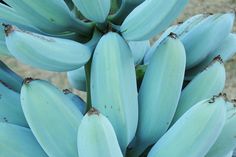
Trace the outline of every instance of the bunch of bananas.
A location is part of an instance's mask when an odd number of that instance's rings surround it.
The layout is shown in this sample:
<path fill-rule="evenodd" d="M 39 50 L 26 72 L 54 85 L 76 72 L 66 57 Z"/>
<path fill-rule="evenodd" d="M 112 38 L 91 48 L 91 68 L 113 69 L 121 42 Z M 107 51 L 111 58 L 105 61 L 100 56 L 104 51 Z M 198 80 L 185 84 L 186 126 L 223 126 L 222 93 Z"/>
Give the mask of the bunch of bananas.
<path fill-rule="evenodd" d="M 4 62 L 0 60 L 0 157 L 146 157 L 230 157 L 236 145 L 236 113 L 235 100 L 229 100 L 226 95 L 222 93 L 225 84 L 226 74 L 223 63 L 232 57 L 236 51 L 236 34 L 231 33 L 234 21 L 234 13 L 200 14 L 192 17 L 180 24 L 169 26 L 184 8 L 189 0 L 113 0 L 4 0 L 5 4 L 0 4 L 0 55 L 7 55 L 33 67 L 51 71 L 66 72 L 70 83 L 76 89 L 87 92 L 87 101 L 85 102 L 77 95 L 68 90 L 60 90 L 49 82 L 42 80 L 30 78 L 23 78 L 11 70 Z M 151 46 L 149 39 L 164 31 L 157 42 Z"/>

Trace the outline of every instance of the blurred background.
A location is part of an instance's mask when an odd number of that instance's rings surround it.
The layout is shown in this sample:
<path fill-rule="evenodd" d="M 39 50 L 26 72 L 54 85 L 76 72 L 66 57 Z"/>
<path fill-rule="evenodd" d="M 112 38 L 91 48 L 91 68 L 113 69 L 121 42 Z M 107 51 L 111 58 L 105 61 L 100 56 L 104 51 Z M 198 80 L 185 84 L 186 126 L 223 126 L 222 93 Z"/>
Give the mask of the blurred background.
<path fill-rule="evenodd" d="M 180 22 L 185 20 L 191 16 L 192 16 L 199 13 L 209 13 L 224 12 L 236 10 L 236 0 L 190 0 L 190 2 L 181 15 L 175 22 Z M 23 77 L 31 77 L 49 80 L 61 88 L 66 89 L 64 88 L 71 89 L 67 81 L 65 73 L 61 73 L 49 72 L 36 69 L 28 66 L 16 61 L 15 59 L 7 57 L 0 57 L 0 59 L 4 61 L 6 64 Z M 233 58 L 225 64 L 227 71 L 227 81 L 225 91 L 229 96 L 231 98 L 236 98 L 236 56 Z M 79 92 L 79 93 L 83 98 L 85 97 L 85 93 Z M 236 23 L 233 31 L 236 32 Z M 152 40 L 156 40 L 156 37 L 155 39 Z"/>

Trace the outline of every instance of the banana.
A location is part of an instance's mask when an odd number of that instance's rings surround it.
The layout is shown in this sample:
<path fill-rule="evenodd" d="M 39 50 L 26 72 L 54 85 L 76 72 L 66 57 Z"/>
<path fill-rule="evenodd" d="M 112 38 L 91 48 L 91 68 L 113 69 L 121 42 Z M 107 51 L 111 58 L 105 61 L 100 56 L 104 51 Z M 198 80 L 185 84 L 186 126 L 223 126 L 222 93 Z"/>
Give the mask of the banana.
<path fill-rule="evenodd" d="M 81 67 L 88 61 L 91 56 L 91 51 L 88 47 L 81 44 L 72 40 L 50 37 L 26 31 L 21 30 L 13 26 L 7 25 L 5 29 L 6 35 L 6 44 L 11 54 L 15 57 L 21 61 L 34 67 L 52 71 L 69 71 L 74 70 Z"/>
<path fill-rule="evenodd" d="M 141 63 L 142 63 L 144 57 L 146 52 L 148 51 L 150 47 L 150 43 L 149 40 L 144 40 L 146 41 L 132 41 L 128 42 L 128 44 L 130 48 L 133 55 L 135 65 L 137 65 Z"/>
<path fill-rule="evenodd" d="M 123 157 L 121 150 L 119 146 L 117 138 L 114 130 L 109 120 L 95 109 L 91 108 L 89 112 L 84 116 L 79 127 L 78 132 L 78 138 L 77 136 L 78 141 L 77 145 L 79 154 L 79 157 L 113 157 L 111 156 L 118 157 Z"/>
<path fill-rule="evenodd" d="M 183 23 L 181 24 L 171 26 L 167 29 L 166 30 L 160 37 L 153 45 L 146 54 L 144 59 L 144 63 L 147 64 L 149 63 L 150 59 L 152 56 L 155 50 L 163 40 L 164 39 L 168 36 L 171 32 L 174 33 L 181 39 L 181 37 L 191 30 L 192 28 L 204 19 L 205 19 L 207 15 L 205 14 L 199 14 L 190 18 Z"/>
<path fill-rule="evenodd" d="M 84 66 L 80 68 L 72 71 L 67 72 L 67 77 L 69 82 L 72 87 L 77 89 L 81 91 L 86 91 L 86 76 Z"/>
<path fill-rule="evenodd" d="M 0 122 L 6 122 L 18 125 L 25 127 L 28 127 L 26 120 L 21 107 L 20 99 L 20 95 L 14 91 L 13 91 L 7 87 L 7 86 L 2 83 L 0 83 Z"/>
<path fill-rule="evenodd" d="M 198 103 L 189 110 L 170 128 L 152 148 L 147 157 L 204 157 L 208 151 L 214 143 L 219 135 L 224 125 L 226 117 L 225 104 L 225 100 L 221 97 L 214 97 L 210 100 L 205 100 Z"/>
<path fill-rule="evenodd" d="M 190 80 L 194 78 L 197 74 L 206 68 L 209 64 L 215 57 L 220 56 L 224 62 L 228 61 L 236 52 L 236 34 L 230 33 L 228 37 L 223 41 L 217 49 L 213 51 L 200 63 L 196 66 L 186 71 L 186 79 Z"/>
<path fill-rule="evenodd" d="M 17 14 L 15 10 L 12 8 L 4 4 L 0 3 L 0 23 L 7 23 L 11 24 L 16 25 L 21 28 L 26 28 L 24 29 L 38 31 L 37 28 L 36 28 L 29 23 L 26 19 Z"/>
<path fill-rule="evenodd" d="M 19 75 L 14 72 L 5 64 L 0 60 L 0 82 L 3 82 L 6 86 L 15 91 L 19 93 L 20 92 L 23 80 Z"/>
<path fill-rule="evenodd" d="M 96 22 L 101 23 L 105 22 L 110 11 L 111 3 L 111 1 L 109 0 L 93 0 L 88 2 L 87 0 L 72 0 L 77 7 L 84 16 L 88 19 Z"/>
<path fill-rule="evenodd" d="M 82 98 L 79 98 L 81 97 L 77 95 L 72 93 L 70 90 L 66 89 L 62 91 L 64 92 L 64 94 L 72 100 L 72 101 L 75 105 L 80 111 L 83 115 L 86 113 L 86 109 L 87 105 L 86 104 Z"/>
<path fill-rule="evenodd" d="M 170 27 L 164 32 L 163 33 L 159 38 L 149 49 L 146 53 L 144 57 L 143 61 L 145 65 L 148 65 L 156 49 L 165 38 L 169 35 L 170 35 L 170 33 L 174 32 L 174 31 L 178 26 L 179 25 L 174 25 Z"/>
<path fill-rule="evenodd" d="M 9 52 L 5 43 L 5 35 L 4 30 L 2 26 L 0 26 L 0 57 L 2 55 L 7 56 L 11 56 Z"/>
<path fill-rule="evenodd" d="M 236 123 L 236 109 L 235 104 L 231 103 L 232 102 L 227 102 L 227 106 L 228 105 L 231 107 L 227 109 L 226 117 L 226 121 L 224 126 L 218 138 L 205 157 L 223 157 L 225 156 L 236 147 L 236 141 L 235 137 L 236 129 L 235 127 Z"/>
<path fill-rule="evenodd" d="M 128 15 L 124 21 L 121 26 L 121 30 L 122 34 L 126 40 L 147 40 L 152 37 L 164 30 L 167 26 L 168 27 L 184 8 L 185 5 L 187 4 L 188 0 L 173 0 L 167 3 L 166 2 L 165 0 L 146 0 L 137 7 Z"/>
<path fill-rule="evenodd" d="M 90 47 L 89 48 L 91 49 L 92 52 L 94 50 L 98 42 L 102 36 L 102 34 L 103 33 L 99 32 L 96 28 L 93 33 L 93 35 L 91 39 L 87 42 L 83 45 Z"/>
<path fill-rule="evenodd" d="M 110 20 L 114 23 L 118 25 L 121 25 L 124 20 L 131 11 L 140 4 L 146 0 L 120 0 L 120 6 L 117 12 L 109 17 Z"/>
<path fill-rule="evenodd" d="M 223 91 L 226 79 L 226 72 L 223 64 L 220 58 L 215 58 L 217 59 L 213 61 L 210 66 L 194 78 L 184 89 L 181 93 L 180 99 L 178 105 L 175 115 L 172 121 L 172 124 L 178 120 L 185 112 L 198 102 L 202 100 L 206 99 Z"/>
<path fill-rule="evenodd" d="M 223 157 L 233 157 L 233 150 L 232 150 L 225 156 Z"/>
<path fill-rule="evenodd" d="M 92 105 L 96 108 L 109 119 L 113 126 L 117 136 L 122 152 L 125 153 L 126 148 L 131 141 L 135 135 L 138 119 L 138 98 L 136 81 L 135 72 L 134 62 L 131 51 L 128 45 L 122 37 L 118 34 L 113 32 L 109 32 L 102 37 L 99 42 L 95 50 L 92 62 L 91 73 L 91 91 Z"/>
<path fill-rule="evenodd" d="M 77 32 L 80 34 L 87 36 L 90 32 L 92 28 L 92 24 L 87 24 L 75 18 L 71 13 L 69 9 L 64 0 L 49 0 L 51 1 L 45 0 L 38 1 L 24 0 L 19 1 L 11 0 L 4 0 L 7 4 L 13 8 L 17 14 L 24 18 L 34 26 L 46 33 L 53 34 L 60 34 L 63 32 Z"/>
<path fill-rule="evenodd" d="M 34 135 L 44 150 L 49 156 L 66 157 L 78 157 L 77 146 L 77 140 L 76 140 L 78 128 L 83 115 L 79 110 L 74 104 L 71 99 L 67 97 L 64 93 L 49 83 L 45 81 L 41 80 L 34 80 L 31 78 L 26 78 L 21 90 L 21 96 L 20 96 L 22 108 L 28 123 Z"/>
<path fill-rule="evenodd" d="M 174 115 L 177 105 L 181 91 L 184 76 L 186 57 L 184 48 L 182 44 L 178 38 L 174 34 L 170 34 L 157 48 L 147 68 L 139 92 L 139 120 L 138 127 L 136 135 L 136 145 L 130 153 L 134 156 L 138 156 L 142 151 L 150 145 L 155 143 L 167 130 Z"/>
<path fill-rule="evenodd" d="M 34 136 L 30 130 L 30 129 L 15 125 L 6 123 L 1 123 L 0 121 L 0 156 L 3 157 L 33 157 L 31 156 L 38 157 L 48 157 L 47 154 L 46 154 L 38 143 Z"/>
<path fill-rule="evenodd" d="M 215 14 L 208 17 L 203 20 L 189 31 L 189 32 L 182 36 L 180 38 L 184 45 L 185 46 L 187 59 L 186 69 L 189 69 L 195 66 L 205 59 L 209 53 L 216 49 L 224 40 L 229 34 L 232 29 L 235 15 L 233 14 L 235 13 L 226 13 L 224 14 Z M 214 33 L 217 32 L 219 33 Z"/>

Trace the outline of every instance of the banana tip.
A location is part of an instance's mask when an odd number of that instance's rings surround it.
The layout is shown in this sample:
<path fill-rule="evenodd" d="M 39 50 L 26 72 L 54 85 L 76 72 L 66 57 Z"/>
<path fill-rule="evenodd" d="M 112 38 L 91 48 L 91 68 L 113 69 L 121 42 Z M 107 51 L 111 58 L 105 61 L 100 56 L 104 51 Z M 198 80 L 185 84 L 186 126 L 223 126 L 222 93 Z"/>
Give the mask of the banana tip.
<path fill-rule="evenodd" d="M 67 95 L 68 94 L 72 93 L 69 89 L 65 89 L 64 88 L 63 93 Z"/>
<path fill-rule="evenodd" d="M 215 61 L 221 62 L 219 63 L 223 64 L 223 60 L 219 54 L 218 56 L 217 56 L 213 59 L 213 63 Z"/>
<path fill-rule="evenodd" d="M 27 84 L 26 85 L 33 81 L 34 80 L 36 80 L 30 77 L 29 78 L 25 78 L 23 82 L 23 84 Z"/>
<path fill-rule="evenodd" d="M 5 28 L 4 29 L 6 36 L 9 36 L 9 34 L 15 31 L 15 27 L 11 25 L 7 24 L 2 24 Z"/>
<path fill-rule="evenodd" d="M 174 39 L 177 39 L 178 37 L 178 35 L 172 32 L 169 34 L 169 38 L 170 37 Z"/>
<path fill-rule="evenodd" d="M 94 115 L 98 115 L 99 117 L 100 112 L 96 109 L 93 107 L 87 112 L 88 116 Z"/>
<path fill-rule="evenodd" d="M 226 93 L 221 93 L 217 95 L 215 95 L 207 102 L 212 103 L 216 102 L 215 101 L 215 99 L 219 98 L 223 98 L 225 101 L 229 101 L 229 100 Z"/>

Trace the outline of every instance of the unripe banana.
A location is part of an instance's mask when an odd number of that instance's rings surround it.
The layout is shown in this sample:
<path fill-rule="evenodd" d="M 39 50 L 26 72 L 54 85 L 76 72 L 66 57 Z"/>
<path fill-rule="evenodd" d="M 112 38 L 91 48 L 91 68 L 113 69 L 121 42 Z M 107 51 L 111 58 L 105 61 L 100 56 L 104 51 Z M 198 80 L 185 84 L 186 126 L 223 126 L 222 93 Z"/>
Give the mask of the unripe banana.
<path fill-rule="evenodd" d="M 91 75 L 91 89 L 92 105 L 96 108 L 103 114 L 108 117 L 113 126 L 117 136 L 121 149 L 124 154 L 126 148 L 133 138 L 135 134 L 137 126 L 138 118 L 138 101 L 134 62 L 133 59 L 132 54 L 127 43 L 125 41 L 118 33 L 110 32 L 104 35 L 99 42 L 95 50 L 92 62 Z"/>
<path fill-rule="evenodd" d="M 79 125 L 82 118 L 82 115 L 80 111 L 68 97 L 64 95 L 64 93 L 49 83 L 45 81 L 41 80 L 32 80 L 31 78 L 25 79 L 25 80 L 21 90 L 21 103 L 25 116 L 30 127 L 34 135 L 44 150 L 49 156 L 64 157 L 78 157 L 77 146 L 76 147 L 77 142 L 76 138 Z"/>
<path fill-rule="evenodd" d="M 38 143 L 31 131 L 30 129 L 11 124 L 5 123 L 1 123 L 0 121 L 0 156 L 3 157 L 48 157 L 48 155 L 46 154 Z"/>
<path fill-rule="evenodd" d="M 86 91 L 86 76 L 84 66 L 80 68 L 72 71 L 67 72 L 67 77 L 69 82 L 72 87 L 77 89 L 81 91 Z"/>
<path fill-rule="evenodd" d="M 66 89 L 62 91 L 64 92 L 64 94 L 72 100 L 72 101 L 75 105 L 80 111 L 83 115 L 85 114 L 87 105 L 86 104 L 83 99 L 79 96 L 75 94 L 73 94 L 70 90 Z"/>
<path fill-rule="evenodd" d="M 134 60 L 134 64 L 136 65 L 142 63 L 144 57 L 146 53 L 149 49 L 150 48 L 150 44 L 149 40 L 145 40 L 147 41 L 132 41 L 128 42 L 128 44 L 130 48 L 133 55 Z"/>
<path fill-rule="evenodd" d="M 2 83 L 0 83 L 0 122 L 6 122 L 18 125 L 25 127 L 28 127 L 25 117 L 22 110 L 20 101 L 20 97 L 19 93 L 14 92 Z"/>
<path fill-rule="evenodd" d="M 81 44 L 72 40 L 57 38 L 53 37 L 49 37 L 34 33 L 21 30 L 13 26 L 7 25 L 5 29 L 6 33 L 6 43 L 9 50 L 12 55 L 21 61 L 25 63 L 35 67 L 53 71 L 70 71 L 79 68 L 85 64 L 89 59 L 91 55 L 91 51 L 88 47 Z"/>
<path fill-rule="evenodd" d="M 36 27 L 42 31 L 49 34 L 55 34 L 59 35 L 64 33 L 67 32 L 76 32 L 83 35 L 87 36 L 90 33 L 92 25 L 91 24 L 87 24 L 83 22 L 78 19 L 76 19 L 74 15 L 72 15 L 69 9 L 64 0 L 37 1 L 23 0 L 19 1 L 11 0 L 4 0 L 16 13 L 17 14 L 26 19 L 32 25 Z"/>
<path fill-rule="evenodd" d="M 200 72 L 204 70 L 215 57 L 220 56 L 224 62 L 228 61 L 236 52 L 236 34 L 231 33 L 220 45 L 217 49 L 213 51 L 200 63 L 196 66 L 186 71 L 186 78 L 184 78 L 190 80 L 192 79 Z"/>
<path fill-rule="evenodd" d="M 175 115 L 172 121 L 172 124 L 178 120 L 185 112 L 198 102 L 205 99 L 209 98 L 223 91 L 226 79 L 226 72 L 224 66 L 222 62 L 218 57 L 216 60 L 212 62 L 210 66 L 202 72 L 197 75 L 184 89 L 181 93 L 181 95 Z"/>
<path fill-rule="evenodd" d="M 146 54 L 144 59 L 144 63 L 147 64 L 148 64 L 155 50 L 163 40 L 164 39 L 172 32 L 176 34 L 179 38 L 187 33 L 195 26 L 203 20 L 206 16 L 205 14 L 199 14 L 190 18 L 183 23 L 182 24 L 174 25 L 168 28 L 153 45 Z"/>
<path fill-rule="evenodd" d="M 109 0 L 94 0 L 90 1 L 84 0 L 72 0 L 77 7 L 84 16 L 88 19 L 96 22 L 101 23 L 105 22 L 106 19 L 110 11 L 111 3 L 111 1 Z"/>
<path fill-rule="evenodd" d="M 179 14 L 183 9 L 186 4 L 187 4 L 188 0 L 173 0 L 167 3 L 166 2 L 165 0 L 146 0 L 137 7 L 128 15 L 124 21 L 121 26 L 121 30 L 122 34 L 126 40 L 146 40 L 154 36 L 162 31 L 171 24 L 171 23 Z"/>
<path fill-rule="evenodd" d="M 147 157 L 204 157 L 216 140 L 220 133 L 224 125 L 225 121 L 225 100 L 221 97 L 215 97 L 210 100 L 205 100 L 198 103 L 189 110 L 170 128 L 152 148 Z"/>
<path fill-rule="evenodd" d="M 78 149 L 79 157 L 123 157 L 121 150 L 119 146 L 117 138 L 114 130 L 109 120 L 95 109 L 93 107 L 83 118 L 79 127 L 78 132 L 78 140 L 77 145 Z"/>
<path fill-rule="evenodd" d="M 172 32 L 174 32 L 174 31 L 178 26 L 179 25 L 174 25 L 170 27 L 160 36 L 160 37 L 149 49 L 145 55 L 144 57 L 144 61 L 143 59 L 145 65 L 148 65 L 156 49 L 165 38 Z"/>
<path fill-rule="evenodd" d="M 236 147 L 236 141 L 235 137 L 236 129 L 235 124 L 236 126 L 236 109 L 235 104 L 228 102 L 227 101 L 227 105 L 231 106 L 229 107 L 228 107 L 226 115 L 226 121 L 224 126 L 218 138 L 205 157 L 224 157 Z M 230 156 L 232 157 L 232 155 Z"/>
<path fill-rule="evenodd" d="M 142 151 L 150 145 L 155 143 L 167 130 L 174 115 L 178 102 L 181 91 L 184 76 L 186 57 L 184 48 L 182 44 L 178 38 L 174 34 L 170 34 L 157 48 L 150 62 L 145 73 L 139 92 L 139 120 L 137 134 L 136 132 L 137 147 L 132 149 L 131 153 L 134 157 L 140 155 L 140 151 Z"/>
<path fill-rule="evenodd" d="M 0 60 L 0 82 L 3 82 L 6 86 L 15 91 L 19 93 L 20 92 L 23 80 L 19 75 L 14 72 L 5 64 Z"/>
<path fill-rule="evenodd" d="M 234 13 L 227 13 L 223 14 L 217 14 L 211 15 L 196 25 L 198 26 L 193 27 L 189 32 L 182 36 L 180 38 L 184 45 L 186 50 L 187 62 L 186 68 L 189 69 L 193 67 L 198 64 L 205 59 L 207 55 L 218 47 L 224 40 L 229 34 L 232 29 L 234 20 Z"/>
<path fill-rule="evenodd" d="M 110 20 L 114 23 L 118 25 L 121 25 L 124 20 L 131 11 L 145 0 L 119 0 L 120 5 L 119 8 L 115 14 L 110 16 Z"/>

